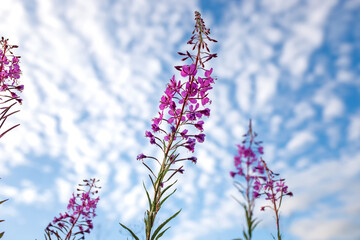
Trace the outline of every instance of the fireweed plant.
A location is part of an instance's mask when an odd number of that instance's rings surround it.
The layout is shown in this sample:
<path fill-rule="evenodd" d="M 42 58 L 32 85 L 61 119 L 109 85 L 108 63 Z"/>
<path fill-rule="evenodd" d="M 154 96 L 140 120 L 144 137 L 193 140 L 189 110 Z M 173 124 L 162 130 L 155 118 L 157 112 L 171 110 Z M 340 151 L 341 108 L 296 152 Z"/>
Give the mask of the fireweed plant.
<path fill-rule="evenodd" d="M 0 104 L 0 128 L 2 128 L 4 124 L 8 117 L 20 111 L 19 110 L 11 111 L 11 108 L 17 104 L 21 104 L 22 100 L 17 94 L 24 89 L 24 85 L 19 85 L 19 80 L 21 72 L 19 65 L 19 61 L 20 57 L 13 54 L 12 50 L 18 47 L 17 45 L 12 45 L 8 44 L 8 39 L 2 37 L 0 41 Z M 1 133 L 0 131 L 0 139 L 8 132 L 21 124 L 17 124 Z"/>
<path fill-rule="evenodd" d="M 51 240 L 55 239 L 58 240 L 66 240 L 85 239 L 85 233 L 89 233 L 93 228 L 92 218 L 96 217 L 95 210 L 99 200 L 99 197 L 95 197 L 94 195 L 98 194 L 98 189 L 102 188 L 95 185 L 100 180 L 92 179 L 88 180 L 83 180 L 84 184 L 79 184 L 76 195 L 73 193 L 70 199 L 67 207 L 68 211 L 63 214 L 60 213 L 60 217 L 55 217 L 53 221 L 49 223 L 45 230 L 45 240 Z M 84 186 L 87 190 L 82 189 Z"/>
<path fill-rule="evenodd" d="M 257 226 L 259 222 L 254 216 L 255 200 L 257 195 L 253 194 L 257 191 L 253 188 L 257 185 L 254 184 L 257 179 L 265 176 L 264 173 L 265 173 L 264 168 L 259 158 L 263 153 L 263 147 L 261 146 L 262 142 L 258 141 L 254 141 L 257 135 L 252 129 L 251 120 L 250 120 L 248 132 L 244 135 L 245 139 L 243 140 L 241 145 L 237 145 L 237 154 L 234 158 L 234 163 L 236 170 L 230 172 L 230 176 L 235 179 L 234 184 L 236 188 L 241 194 L 244 201 L 241 201 L 234 197 L 234 198 L 244 209 L 247 229 L 243 229 L 243 235 L 246 240 L 251 240 L 252 238 L 255 227 Z M 238 239 L 233 240 L 240 240 L 240 238 L 236 238 Z"/>
<path fill-rule="evenodd" d="M 145 136 L 150 140 L 150 143 L 159 148 L 163 154 L 162 160 L 142 153 L 137 156 L 137 160 L 141 161 L 149 171 L 149 176 L 153 192 L 152 198 L 144 185 L 149 207 L 145 214 L 144 220 L 146 240 L 155 240 L 160 238 L 170 227 L 164 228 L 167 223 L 178 215 L 181 210 L 178 211 L 158 226 L 154 227 L 156 217 L 163 204 L 177 189 L 172 190 L 172 188 L 177 181 L 172 178 L 178 173 L 182 174 L 184 170 L 182 163 L 184 161 L 190 161 L 196 164 L 197 158 L 194 156 L 180 156 L 179 149 L 184 148 L 193 153 L 197 142 L 202 143 L 205 139 L 205 134 L 203 133 L 204 117 L 210 117 L 210 109 L 206 106 L 211 103 L 207 93 L 215 82 L 211 76 L 213 69 L 205 69 L 204 63 L 217 56 L 217 54 L 211 54 L 206 41 L 217 42 L 217 41 L 209 37 L 210 29 L 206 28 L 203 20 L 199 12 L 195 12 L 195 27 L 192 37 L 187 43 L 192 45 L 193 54 L 188 52 L 184 53 L 179 52 L 178 54 L 184 57 L 181 61 L 191 60 L 191 65 L 174 66 L 180 72 L 181 80 L 175 79 L 175 75 L 171 78 L 160 101 L 158 116 L 152 120 L 151 130 L 145 132 Z M 154 161 L 158 169 L 157 175 L 145 160 L 148 159 Z M 132 236 L 136 240 L 140 238 L 136 234 L 124 225 L 120 223 Z M 200 77 L 200 71 L 204 74 Z"/>
<path fill-rule="evenodd" d="M 262 206 L 261 209 L 263 212 L 267 207 L 273 210 L 275 214 L 276 223 L 277 227 L 277 240 L 281 240 L 282 238 L 280 231 L 280 209 L 282 202 L 284 196 L 293 196 L 293 193 L 288 191 L 288 187 L 285 183 L 285 179 L 279 178 L 279 174 L 275 173 L 269 169 L 265 161 L 261 157 L 260 159 L 261 163 L 266 173 L 265 177 L 258 177 L 254 184 L 254 197 L 258 198 L 265 195 L 265 200 L 268 200 L 270 202 L 269 205 Z M 276 238 L 273 236 L 274 240 Z"/>
<path fill-rule="evenodd" d="M 8 44 L 8 39 L 2 37 L 0 41 L 0 130 L 4 124 L 8 117 L 20 111 L 19 110 L 11 111 L 11 108 L 18 104 L 22 104 L 22 99 L 16 93 L 23 91 L 24 86 L 19 84 L 18 80 L 19 80 L 21 72 L 19 65 L 19 61 L 20 57 L 13 54 L 12 50 L 19 47 L 16 45 L 12 45 Z M 21 124 L 17 124 L 0 133 L 0 139 L 8 132 Z M 0 232 L 0 238 L 3 238 L 4 232 Z M 0 201 L 0 205 L 1 204 L 8 200 L 8 199 Z M 0 220 L 1 223 L 5 220 Z"/>

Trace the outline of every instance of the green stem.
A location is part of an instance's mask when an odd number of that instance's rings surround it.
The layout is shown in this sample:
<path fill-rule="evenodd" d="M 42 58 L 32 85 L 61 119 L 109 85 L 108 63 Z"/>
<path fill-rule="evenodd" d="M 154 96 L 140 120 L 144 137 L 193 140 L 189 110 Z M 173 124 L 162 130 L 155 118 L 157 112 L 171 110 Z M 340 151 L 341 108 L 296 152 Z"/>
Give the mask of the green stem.
<path fill-rule="evenodd" d="M 160 204 L 161 200 L 162 192 L 161 186 L 166 175 L 170 167 L 171 163 L 168 161 L 171 156 L 169 156 L 169 153 L 172 148 L 172 145 L 174 141 L 175 136 L 178 131 L 181 124 L 181 119 L 184 114 L 187 101 L 189 97 L 189 94 L 187 94 L 184 100 L 180 114 L 178 117 L 178 121 L 176 125 L 174 133 L 170 136 L 169 142 L 164 152 L 164 157 L 159 171 L 158 176 L 155 182 L 153 199 L 145 221 L 146 223 L 145 229 L 146 231 L 146 240 L 151 240 L 151 235 L 152 229 L 154 225 L 155 219 L 157 214 L 160 209 Z M 199 61 L 201 52 L 201 46 L 203 41 L 202 34 L 202 30 L 203 29 L 199 28 L 200 32 L 199 33 L 199 40 L 197 56 L 195 62 L 196 69 L 197 69 L 197 65 Z M 195 76 L 192 76 L 190 82 L 191 85 L 195 81 Z"/>

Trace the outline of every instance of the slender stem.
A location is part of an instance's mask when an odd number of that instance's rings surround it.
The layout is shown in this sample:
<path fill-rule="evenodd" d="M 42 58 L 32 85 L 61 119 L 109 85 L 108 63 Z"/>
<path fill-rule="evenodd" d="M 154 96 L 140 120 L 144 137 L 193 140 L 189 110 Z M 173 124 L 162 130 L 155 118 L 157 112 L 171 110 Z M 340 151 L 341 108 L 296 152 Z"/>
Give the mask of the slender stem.
<path fill-rule="evenodd" d="M 275 213 L 277 228 L 277 234 L 278 240 L 281 240 L 280 228 L 279 219 L 279 209 L 276 204 L 276 200 L 274 190 L 272 185 L 271 188 L 271 194 L 272 194 L 270 199 L 271 199 Z M 269 170 L 264 160 L 262 159 L 260 160 L 263 162 L 267 175 L 269 181 L 272 181 Z"/>
<path fill-rule="evenodd" d="M 248 208 L 248 220 L 247 218 L 248 226 L 248 240 L 251 240 L 252 236 L 252 228 L 251 224 L 252 220 L 253 210 L 250 194 L 251 183 L 249 182 L 251 181 L 250 176 L 250 164 L 246 164 L 247 166 L 247 173 L 246 177 L 247 187 L 246 193 Z M 253 140 L 253 135 L 251 126 L 251 122 L 250 120 L 249 127 L 249 132 L 251 137 L 250 141 L 249 148 L 251 148 Z M 248 162 L 250 161 L 250 157 L 249 155 L 247 160 Z"/>
<path fill-rule="evenodd" d="M 172 145 L 174 141 L 176 133 L 177 133 L 181 124 L 181 119 L 185 112 L 185 108 L 187 104 L 187 101 L 190 95 L 188 92 L 184 99 L 182 106 L 181 111 L 179 116 L 177 116 L 178 121 L 177 121 L 174 133 L 170 136 L 169 142 L 164 152 L 164 157 L 158 174 L 158 178 L 156 180 L 154 190 L 154 194 L 151 208 L 149 209 L 146 221 L 147 225 L 145 226 L 146 232 L 146 240 L 150 240 L 151 235 L 151 231 L 157 214 L 160 209 L 160 198 L 162 193 L 162 189 L 161 191 L 163 181 L 171 163 L 168 163 L 169 155 L 170 150 L 172 149 Z M 198 50 L 195 62 L 195 69 L 197 69 L 197 65 L 200 60 L 201 49 L 201 45 L 203 41 L 202 36 L 202 30 L 199 26 L 200 33 L 199 31 L 199 38 Z M 191 76 L 190 85 L 194 82 L 196 76 Z M 175 113 L 176 115 L 176 110 Z"/>
<path fill-rule="evenodd" d="M 72 231 L 81 215 L 81 212 L 79 212 L 77 217 L 75 221 L 73 223 L 65 238 L 65 240 L 69 240 L 72 235 Z"/>

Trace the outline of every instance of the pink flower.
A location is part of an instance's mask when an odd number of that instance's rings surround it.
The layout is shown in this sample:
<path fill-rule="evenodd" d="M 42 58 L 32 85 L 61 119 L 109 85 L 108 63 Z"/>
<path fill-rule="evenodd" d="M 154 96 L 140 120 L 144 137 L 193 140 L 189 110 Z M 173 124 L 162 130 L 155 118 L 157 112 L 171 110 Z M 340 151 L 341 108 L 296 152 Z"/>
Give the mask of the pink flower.
<path fill-rule="evenodd" d="M 185 77 L 188 76 L 195 76 L 197 72 L 195 64 L 191 64 L 190 66 L 186 65 L 185 65 L 182 67 L 181 76 Z"/>
<path fill-rule="evenodd" d="M 96 216 L 95 211 L 97 204 L 99 200 L 99 197 L 95 198 L 93 197 L 98 191 L 93 189 L 99 188 L 94 183 L 99 181 L 93 179 L 88 180 L 83 180 L 85 184 L 79 184 L 80 187 L 84 186 L 89 188 L 87 192 L 81 189 L 77 189 L 79 193 L 75 195 L 74 192 L 70 199 L 67 208 L 70 212 L 65 212 L 65 214 L 60 213 L 60 217 L 58 218 L 55 217 L 53 221 L 49 224 L 45 230 L 45 232 L 50 239 L 51 234 L 52 235 L 60 236 L 58 235 L 65 235 L 65 239 L 69 239 L 73 236 L 80 234 L 83 238 L 85 233 L 89 233 L 93 226 L 92 222 L 92 218 Z"/>
<path fill-rule="evenodd" d="M 263 147 L 261 145 L 258 149 L 258 151 L 260 154 L 264 154 L 263 149 Z"/>

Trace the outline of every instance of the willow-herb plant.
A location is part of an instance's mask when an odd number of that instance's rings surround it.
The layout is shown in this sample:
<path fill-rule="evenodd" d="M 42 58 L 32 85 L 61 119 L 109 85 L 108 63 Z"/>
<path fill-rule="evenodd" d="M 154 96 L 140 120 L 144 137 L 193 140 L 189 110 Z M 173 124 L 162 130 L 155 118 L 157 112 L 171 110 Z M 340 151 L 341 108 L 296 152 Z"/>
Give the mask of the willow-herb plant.
<path fill-rule="evenodd" d="M 241 194 L 244 201 L 239 200 L 234 197 L 234 198 L 243 208 L 245 213 L 245 217 L 247 228 L 243 230 L 243 237 L 247 240 L 251 240 L 252 238 L 255 227 L 257 226 L 259 222 L 254 216 L 255 200 L 256 198 L 254 194 L 254 181 L 260 177 L 264 176 L 264 168 L 258 156 L 263 155 L 263 149 L 261 141 L 255 141 L 257 134 L 252 131 L 251 119 L 249 123 L 249 128 L 248 132 L 243 136 L 246 138 L 242 141 L 242 145 L 237 145 L 238 149 L 238 154 L 234 158 L 234 163 L 236 170 L 230 172 L 231 177 L 235 179 L 234 184 L 236 188 Z M 241 238 L 237 238 L 236 240 L 241 240 Z"/>
<path fill-rule="evenodd" d="M 182 161 L 190 161 L 196 164 L 197 158 L 193 156 L 189 157 L 180 156 L 179 149 L 184 148 L 193 153 L 195 148 L 196 142 L 201 143 L 205 141 L 205 134 L 203 134 L 203 117 L 210 117 L 210 109 L 206 106 L 212 102 L 208 96 L 208 92 L 212 87 L 214 80 L 211 76 L 213 69 L 205 69 L 204 63 L 217 56 L 217 54 L 211 54 L 206 41 L 218 42 L 210 37 L 210 29 L 206 28 L 203 20 L 199 12 L 195 12 L 195 27 L 192 38 L 187 43 L 191 45 L 195 54 L 188 53 L 177 53 L 184 57 L 181 61 L 191 60 L 191 65 L 175 66 L 182 76 L 182 80 L 176 80 L 174 75 L 170 80 L 166 88 L 165 93 L 161 98 L 159 108 L 159 116 L 153 119 L 152 130 L 145 132 L 145 136 L 150 139 L 150 143 L 160 148 L 163 153 L 163 158 L 160 160 L 154 157 L 146 155 L 142 153 L 137 156 L 137 160 L 141 160 L 150 172 L 149 175 L 153 192 L 151 198 L 149 192 L 144 185 L 149 207 L 145 214 L 144 220 L 146 240 L 155 240 L 161 238 L 170 227 L 165 227 L 167 223 L 178 215 L 181 210 L 178 211 L 162 223 L 155 227 L 155 223 L 156 217 L 163 204 L 177 189 L 172 190 L 177 180 L 172 179 L 178 173 L 184 173 L 183 165 L 179 166 Z M 153 160 L 159 167 L 157 175 L 145 161 L 145 159 Z M 124 225 L 120 223 L 121 226 L 127 229 L 134 239 L 138 240 L 139 238 L 135 233 Z M 203 76 L 199 76 L 199 72 L 203 72 Z"/>
<path fill-rule="evenodd" d="M 22 99 L 16 93 L 23 91 L 24 86 L 19 84 L 18 80 L 19 80 L 21 72 L 20 68 L 19 63 L 20 56 L 15 56 L 12 51 L 14 49 L 19 47 L 16 45 L 12 45 L 8 44 L 8 39 L 2 37 L 0 41 L 0 130 L 4 124 L 8 117 L 20 111 L 19 110 L 11 111 L 11 108 L 18 104 L 22 104 Z M 21 124 L 17 124 L 0 133 L 0 139 L 8 132 Z M 4 237 L 4 232 L 0 232 L 0 238 Z M 0 201 L 0 205 L 8 200 L 8 199 Z M 0 220 L 1 223 L 5 220 Z"/>
<path fill-rule="evenodd" d="M 279 174 L 275 173 L 269 169 L 265 161 L 261 158 L 260 160 L 266 173 L 265 177 L 261 177 L 256 180 L 254 189 L 255 189 L 254 193 L 256 198 L 258 198 L 263 195 L 265 196 L 265 200 L 271 201 L 269 205 L 262 206 L 261 209 L 263 212 L 267 207 L 273 210 L 275 214 L 276 223 L 277 227 L 277 239 L 279 240 L 283 239 L 280 230 L 280 209 L 282 202 L 283 197 L 288 196 L 292 197 L 293 193 L 288 191 L 288 186 L 285 185 L 285 179 L 279 178 Z M 274 235 L 272 239 L 275 239 Z"/>
<path fill-rule="evenodd" d="M 92 218 L 96 217 L 95 210 L 99 200 L 99 197 L 95 197 L 94 195 L 98 194 L 98 189 L 102 188 L 95 185 L 100 180 L 93 179 L 83 180 L 84 184 L 79 184 L 76 195 L 73 193 L 70 199 L 67 207 L 68 211 L 63 214 L 60 213 L 60 217 L 55 217 L 53 221 L 49 223 L 45 230 L 45 240 L 74 240 L 76 239 L 81 240 L 85 239 L 85 233 L 89 233 L 93 228 Z M 80 189 L 85 186 L 87 190 Z"/>
<path fill-rule="evenodd" d="M 12 45 L 8 44 L 8 39 L 2 37 L 0 41 L 1 48 L 0 51 L 0 112 L 0 128 L 2 128 L 4 124 L 8 117 L 20 111 L 19 110 L 11 111 L 11 110 L 17 103 L 22 104 L 22 99 L 16 94 L 21 91 L 25 88 L 23 85 L 19 85 L 19 80 L 21 72 L 20 68 L 19 63 L 20 56 L 15 56 L 12 51 L 14 49 L 19 47 L 16 45 Z M 21 124 L 17 124 L 0 133 L 0 139 L 8 132 Z"/>

